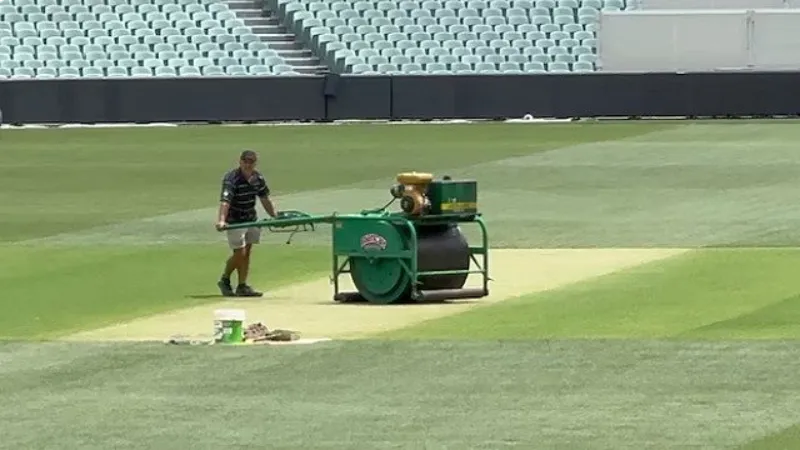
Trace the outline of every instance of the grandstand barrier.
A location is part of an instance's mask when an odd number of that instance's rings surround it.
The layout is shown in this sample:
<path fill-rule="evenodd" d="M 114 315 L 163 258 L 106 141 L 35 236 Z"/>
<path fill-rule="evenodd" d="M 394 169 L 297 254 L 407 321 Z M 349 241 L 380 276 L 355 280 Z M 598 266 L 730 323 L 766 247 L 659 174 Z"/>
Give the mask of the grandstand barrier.
<path fill-rule="evenodd" d="M 800 70 L 800 9 L 722 9 L 712 10 L 607 11 L 601 14 L 598 35 L 599 71 L 621 72 L 625 71 L 636 72 L 689 72 L 721 70 Z M 637 36 L 633 42 L 630 36 Z"/>
<path fill-rule="evenodd" d="M 800 1 L 796 0 L 637 0 L 631 9 L 642 10 L 711 10 L 740 9 L 766 9 L 789 8 L 796 8 L 800 5 Z"/>
<path fill-rule="evenodd" d="M 380 76 L 318 76 L 246 78 L 142 79 L 13 80 L 0 82 L 0 106 L 7 124 L 200 122 L 298 121 L 433 119 L 497 119 L 520 118 L 526 115 L 540 118 L 766 116 L 792 116 L 800 114 L 800 72 L 765 72 L 612 74 L 608 73 L 528 75 Z"/>

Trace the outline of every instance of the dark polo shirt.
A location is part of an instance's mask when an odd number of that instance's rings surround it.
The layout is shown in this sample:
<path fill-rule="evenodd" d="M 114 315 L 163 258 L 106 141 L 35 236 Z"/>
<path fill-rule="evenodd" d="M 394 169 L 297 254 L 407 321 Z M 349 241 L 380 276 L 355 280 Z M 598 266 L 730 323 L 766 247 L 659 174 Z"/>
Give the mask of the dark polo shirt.
<path fill-rule="evenodd" d="M 246 179 L 238 167 L 227 172 L 223 177 L 220 201 L 229 203 L 229 207 L 226 222 L 230 224 L 237 223 L 248 222 L 257 220 L 256 203 L 256 197 L 264 197 L 269 195 L 270 191 L 265 179 L 260 172 L 255 171 L 251 179 Z"/>

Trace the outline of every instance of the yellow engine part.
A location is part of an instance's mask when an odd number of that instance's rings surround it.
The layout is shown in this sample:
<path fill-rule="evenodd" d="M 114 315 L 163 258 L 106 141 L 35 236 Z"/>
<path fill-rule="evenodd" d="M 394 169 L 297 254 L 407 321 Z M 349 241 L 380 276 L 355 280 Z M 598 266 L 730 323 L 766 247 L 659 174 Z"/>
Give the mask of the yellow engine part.
<path fill-rule="evenodd" d="M 408 214 L 417 215 L 422 214 L 428 203 L 425 193 L 429 184 L 433 179 L 433 175 L 429 173 L 408 172 L 397 174 L 397 182 L 403 185 L 401 204 L 402 210 Z"/>
<path fill-rule="evenodd" d="M 419 215 L 423 213 L 424 208 L 426 205 L 426 198 L 423 194 L 415 190 L 411 190 L 404 193 L 401 202 L 401 206 L 404 212 L 413 215 Z"/>
<path fill-rule="evenodd" d="M 397 175 L 397 182 L 401 184 L 409 186 L 411 185 L 422 186 L 423 188 L 429 184 L 433 179 L 433 175 L 429 173 L 405 172 Z"/>

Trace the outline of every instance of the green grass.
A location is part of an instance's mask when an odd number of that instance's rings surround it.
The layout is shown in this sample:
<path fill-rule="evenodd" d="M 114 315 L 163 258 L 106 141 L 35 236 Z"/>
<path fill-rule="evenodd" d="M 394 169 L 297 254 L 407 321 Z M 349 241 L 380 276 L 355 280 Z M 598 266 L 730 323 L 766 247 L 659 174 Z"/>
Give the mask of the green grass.
<path fill-rule="evenodd" d="M 800 249 L 709 249 L 696 251 L 545 292 L 533 294 L 383 334 L 387 338 L 444 339 L 648 338 L 724 339 L 774 338 L 800 339 L 800 280 L 795 269 L 800 259 Z"/>
<path fill-rule="evenodd" d="M 347 207 L 355 211 L 384 204 L 395 173 L 408 170 L 455 170 L 500 159 L 529 155 L 569 145 L 630 137 L 671 126 L 618 124 L 610 126 L 546 126 L 533 128 L 510 125 L 454 126 L 217 127 L 187 127 L 160 129 L 77 129 L 4 132 L 0 164 L 0 201 L 11 214 L 0 215 L 0 241 L 10 244 L 0 254 L 0 267 L 7 268 L 0 278 L 0 308 L 14 312 L 0 316 L 0 338 L 47 337 L 143 315 L 215 300 L 215 282 L 228 255 L 223 237 L 213 230 L 222 174 L 236 163 L 240 150 L 251 147 L 261 153 L 260 167 L 271 185 L 279 209 L 309 209 L 327 214 L 332 207 Z M 318 276 L 328 263 L 329 233 L 324 228 L 304 242 L 304 235 L 294 241 L 311 247 L 299 251 L 304 245 L 281 246 L 286 236 L 265 235 L 265 245 L 256 252 L 250 279 L 260 289 L 271 289 L 296 280 L 304 270 L 306 277 Z M 355 185 L 356 194 L 330 198 L 325 193 Z M 364 189 L 364 181 L 380 187 L 374 190 Z M 60 314 L 52 314 L 52 305 L 59 304 Z"/>
<path fill-rule="evenodd" d="M 0 411 L 0 448 L 272 448 L 635 449 L 738 448 L 769 450 L 800 447 L 799 381 L 800 285 L 793 273 L 800 255 L 800 216 L 792 206 L 800 191 L 799 128 L 794 123 L 750 122 L 655 123 L 439 126 L 187 127 L 164 129 L 47 130 L 3 133 L 0 156 L 0 200 L 9 214 L 0 215 L 0 336 L 14 341 L 0 342 L 0 398 L 8 407 Z M 212 229 L 220 178 L 244 147 L 261 151 L 264 170 L 282 208 L 321 212 L 349 212 L 384 204 L 397 171 L 419 170 L 477 179 L 494 247 L 568 247 L 661 246 L 695 248 L 694 252 L 570 286 L 376 336 L 374 340 L 277 349 L 261 347 L 172 347 L 154 344 L 19 342 L 30 339 L 46 339 L 135 317 L 218 300 L 214 284 L 227 254 L 223 238 Z M 286 236 L 267 235 L 255 255 L 250 279 L 264 290 L 328 273 L 329 233 L 324 231 L 296 236 L 293 246 L 282 245 Z"/>
<path fill-rule="evenodd" d="M 777 432 L 800 418 L 800 399 L 793 393 L 800 389 L 798 346 L 781 342 L 731 343 L 713 342 L 701 343 L 627 340 L 623 341 L 485 342 L 360 342 L 280 349 L 263 348 L 167 347 L 155 344 L 111 345 L 89 344 L 0 345 L 0 360 L 11 358 L 14 363 L 0 365 L 0 391 L 9 406 L 0 411 L 0 448 L 161 449 L 181 448 L 362 449 L 418 448 L 479 449 L 516 448 L 533 449 L 643 449 L 729 448 L 765 433 Z"/>
<path fill-rule="evenodd" d="M 92 247 L 17 247 L 0 245 L 0 289 L 4 313 L 0 315 L 0 338 L 48 339 L 116 322 L 219 300 L 216 285 L 228 253 L 224 248 L 206 245 L 112 246 Z M 293 248 L 285 246 L 271 245 L 258 247 L 253 254 L 251 283 L 272 289 L 291 283 L 323 276 L 329 271 L 328 253 L 320 248 Z"/>
<path fill-rule="evenodd" d="M 761 438 L 755 439 L 742 446 L 738 447 L 741 450 L 783 450 L 797 447 L 800 442 L 800 423 L 786 428 Z"/>
<path fill-rule="evenodd" d="M 380 180 L 387 192 L 395 174 L 406 170 L 431 171 L 461 167 L 514 156 L 522 156 L 567 145 L 628 137 L 669 127 L 661 124 L 640 126 L 620 124 L 609 126 L 548 126 L 533 128 L 508 125 L 431 127 L 426 125 L 390 126 L 272 127 L 222 127 L 204 126 L 157 129 L 81 129 L 21 131 L 4 133 L 0 156 L 0 203 L 16 214 L 0 216 L 0 240 L 14 241 L 190 209 L 216 206 L 223 172 L 237 163 L 238 153 L 248 147 L 261 153 L 260 165 L 276 195 L 327 188 L 371 180 Z M 377 205 L 387 198 L 374 199 Z"/>

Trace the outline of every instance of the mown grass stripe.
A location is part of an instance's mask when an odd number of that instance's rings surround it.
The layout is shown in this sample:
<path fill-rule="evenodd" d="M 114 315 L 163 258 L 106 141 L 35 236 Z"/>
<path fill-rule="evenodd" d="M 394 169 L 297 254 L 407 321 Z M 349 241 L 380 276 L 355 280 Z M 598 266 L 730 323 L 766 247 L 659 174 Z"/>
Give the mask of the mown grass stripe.
<path fill-rule="evenodd" d="M 248 147 L 260 152 L 262 167 L 276 195 L 322 189 L 367 179 L 382 179 L 386 190 L 397 172 L 407 170 L 439 171 L 445 168 L 459 167 L 593 141 L 619 139 L 679 126 L 675 124 L 618 124 L 602 126 L 580 124 L 525 126 L 493 124 L 459 126 L 408 125 L 403 127 L 358 125 L 330 127 L 185 127 L 169 128 L 33 130 L 3 135 L 3 150 L 0 154 L 0 204 L 16 214 L 0 216 L 0 241 L 16 241 L 175 212 L 175 205 L 184 205 L 181 209 L 207 208 L 215 205 L 223 172 L 235 164 L 240 151 Z"/>
<path fill-rule="evenodd" d="M 0 287 L 3 309 L 0 319 L 0 339 L 45 339 L 139 317 L 220 300 L 216 284 L 228 253 L 224 247 L 201 245 L 178 246 L 122 246 L 96 248 L 72 247 L 55 249 L 0 246 L 4 258 L 0 259 Z M 280 246 L 263 246 L 252 254 L 250 283 L 261 289 L 275 289 L 287 284 L 319 277 L 328 269 L 329 261 L 323 249 Z M 163 330 L 167 337 L 181 330 Z"/>
<path fill-rule="evenodd" d="M 18 448 L 74 447 L 89 448 L 175 448 L 175 441 L 191 447 L 255 447 L 321 449 L 456 448 L 497 448 L 501 445 L 522 448 L 631 449 L 730 448 L 771 432 L 776 432 L 799 421 L 800 399 L 791 393 L 800 388 L 798 346 L 775 342 L 705 342 L 641 340 L 558 341 L 547 342 L 354 342 L 280 348 L 248 347 L 167 347 L 157 344 L 13 344 L 11 354 L 19 357 L 0 369 L 0 395 L 11 407 L 0 410 L 0 433 L 6 446 Z M 25 426 L 45 422 L 48 427 Z M 0 344 L 1 359 L 7 346 Z"/>
<path fill-rule="evenodd" d="M 778 320 L 778 326 L 767 328 L 754 325 L 779 317 L 791 318 L 797 315 L 797 294 L 800 290 L 800 280 L 794 269 L 800 257 L 800 249 L 708 249 L 696 251 L 549 291 L 473 310 L 382 335 L 387 338 L 448 339 L 628 338 L 683 337 L 696 339 L 769 337 L 778 338 L 800 338 L 800 326 Z"/>
<path fill-rule="evenodd" d="M 308 201 L 278 203 L 278 209 L 318 208 L 327 214 L 333 208 L 352 208 L 351 212 L 383 204 L 396 173 L 405 170 L 429 170 L 439 175 L 442 167 L 468 168 L 489 161 L 534 153 L 595 140 L 618 139 L 676 126 L 659 124 L 644 126 L 621 124 L 608 127 L 584 126 L 537 126 L 537 140 L 530 140 L 532 128 L 486 125 L 462 127 L 371 127 L 367 126 L 268 128 L 184 127 L 167 129 L 36 130 L 4 136 L 5 151 L 0 154 L 0 203 L 15 213 L 0 216 L 0 240 L 26 244 L 3 247 L 0 265 L 9 269 L 0 277 L 1 305 L 8 313 L 0 316 L 0 336 L 20 338 L 57 336 L 80 328 L 101 326 L 134 317 L 214 301 L 216 282 L 228 253 L 224 237 L 212 229 L 222 173 L 234 164 L 242 148 L 253 148 L 261 152 L 261 166 L 278 198 L 295 195 Z M 285 235 L 267 235 L 264 242 L 278 244 L 272 248 L 264 244 L 255 252 L 249 281 L 259 289 L 274 289 L 297 279 L 301 271 L 315 278 L 328 263 L 329 249 L 284 246 Z M 320 190 L 356 184 L 365 189 L 352 201 L 336 205 L 337 197 L 314 200 Z M 329 235 L 321 231 L 305 242 L 329 245 Z"/>
<path fill-rule="evenodd" d="M 739 450 L 785 450 L 798 448 L 800 445 L 800 423 L 772 433 L 767 432 L 766 436 L 761 437 L 748 442 L 746 444 L 736 447 Z"/>

